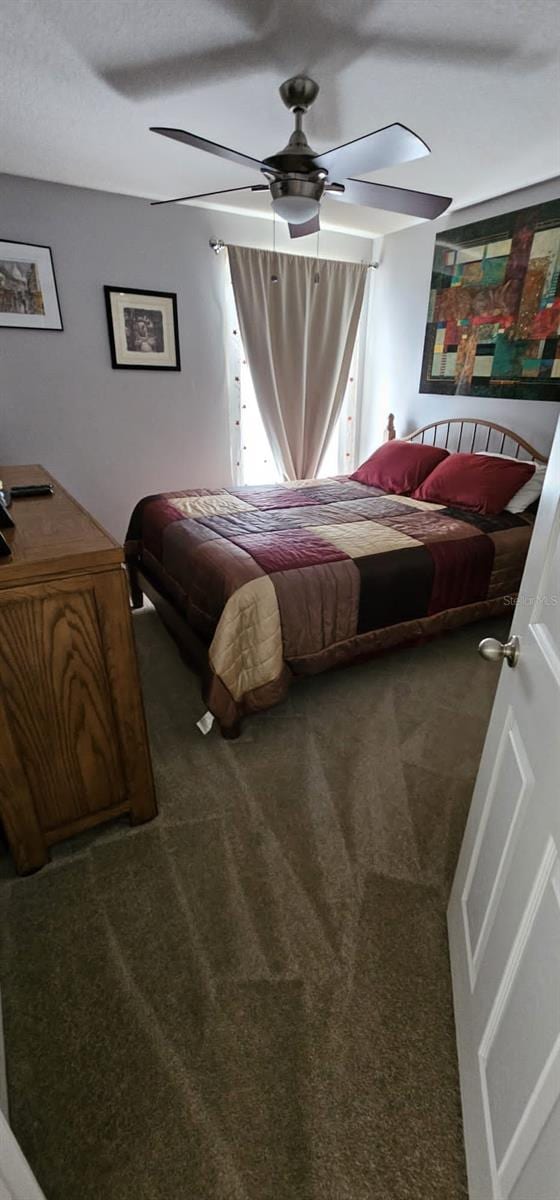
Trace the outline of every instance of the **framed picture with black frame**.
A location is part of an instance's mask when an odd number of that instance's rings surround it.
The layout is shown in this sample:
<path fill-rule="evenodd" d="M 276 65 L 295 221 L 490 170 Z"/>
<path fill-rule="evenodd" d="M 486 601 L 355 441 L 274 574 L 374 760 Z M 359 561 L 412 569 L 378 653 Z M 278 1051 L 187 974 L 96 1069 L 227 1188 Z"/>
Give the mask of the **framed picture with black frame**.
<path fill-rule="evenodd" d="M 159 370 L 180 371 L 180 357 L 176 294 L 120 287 L 104 286 L 112 366 L 116 369 Z"/>
<path fill-rule="evenodd" d="M 0 240 L 0 328 L 35 329 L 53 331 L 63 331 L 63 326 L 51 250 L 48 246 Z"/>

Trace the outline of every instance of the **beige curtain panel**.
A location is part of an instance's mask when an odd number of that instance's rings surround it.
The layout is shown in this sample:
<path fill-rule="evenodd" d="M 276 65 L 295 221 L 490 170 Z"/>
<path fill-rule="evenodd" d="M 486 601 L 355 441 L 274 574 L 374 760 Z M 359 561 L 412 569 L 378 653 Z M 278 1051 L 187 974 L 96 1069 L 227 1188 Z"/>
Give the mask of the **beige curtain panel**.
<path fill-rule="evenodd" d="M 315 259 L 248 248 L 231 246 L 228 251 L 239 324 L 262 418 L 277 463 L 287 479 L 306 479 L 316 475 L 338 417 L 344 396 L 362 306 L 367 270 L 365 265 Z"/>

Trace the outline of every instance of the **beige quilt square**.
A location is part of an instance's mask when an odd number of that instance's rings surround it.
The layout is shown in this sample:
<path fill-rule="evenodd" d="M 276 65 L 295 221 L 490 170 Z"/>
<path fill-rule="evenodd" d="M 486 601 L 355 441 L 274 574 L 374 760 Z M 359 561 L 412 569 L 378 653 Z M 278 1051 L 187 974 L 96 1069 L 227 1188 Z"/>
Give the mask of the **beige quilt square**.
<path fill-rule="evenodd" d="M 419 500 L 413 498 L 409 496 L 392 494 L 390 498 L 406 506 L 409 506 L 421 510 L 436 510 L 443 509 L 445 505 L 438 503 Z"/>
<path fill-rule="evenodd" d="M 219 515 L 244 510 L 252 510 L 256 507 L 227 492 L 196 496 L 184 496 L 172 497 L 169 502 L 177 508 L 187 517 L 195 517 Z"/>
<path fill-rule="evenodd" d="M 387 526 L 371 521 L 364 520 L 356 522 L 319 526 L 313 526 L 313 533 L 346 553 L 352 558 L 360 557 L 418 545 L 418 541 L 406 534 Z"/>
<path fill-rule="evenodd" d="M 330 477 L 323 477 L 321 478 L 313 478 L 297 480 L 283 480 L 280 486 L 292 489 L 303 489 L 331 483 L 335 482 L 334 478 Z"/>
<path fill-rule="evenodd" d="M 247 692 L 279 679 L 283 664 L 282 631 L 276 591 L 270 576 L 264 576 L 247 581 L 229 598 L 216 629 L 209 651 L 209 660 L 211 668 L 222 681 L 235 700 L 239 701 Z"/>

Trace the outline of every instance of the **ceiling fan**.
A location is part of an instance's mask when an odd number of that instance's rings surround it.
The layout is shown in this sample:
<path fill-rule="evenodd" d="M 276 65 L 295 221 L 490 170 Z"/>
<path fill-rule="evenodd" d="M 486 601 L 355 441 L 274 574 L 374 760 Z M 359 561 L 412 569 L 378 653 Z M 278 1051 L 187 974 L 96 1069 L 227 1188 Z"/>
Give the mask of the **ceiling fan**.
<path fill-rule="evenodd" d="M 309 145 L 302 127 L 303 117 L 318 95 L 319 85 L 311 79 L 302 75 L 287 79 L 279 89 L 284 104 L 294 113 L 295 127 L 285 148 L 279 152 L 260 160 L 183 130 L 163 127 L 151 127 L 151 131 L 259 171 L 265 176 L 267 182 L 154 202 L 159 205 L 241 191 L 270 191 L 273 212 L 288 223 L 291 238 L 299 237 L 319 231 L 320 202 L 325 194 L 355 205 L 363 205 L 432 220 L 448 208 L 452 198 L 355 179 L 354 172 L 363 173 L 396 165 L 430 154 L 430 149 L 422 139 L 400 123 L 395 123 L 319 155 Z"/>

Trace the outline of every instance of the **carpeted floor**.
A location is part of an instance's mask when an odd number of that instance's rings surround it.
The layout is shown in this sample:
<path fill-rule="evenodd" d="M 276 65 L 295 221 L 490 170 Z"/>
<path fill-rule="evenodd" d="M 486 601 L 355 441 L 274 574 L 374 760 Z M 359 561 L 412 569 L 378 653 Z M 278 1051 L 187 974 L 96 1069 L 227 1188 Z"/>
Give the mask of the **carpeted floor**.
<path fill-rule="evenodd" d="M 504 622 L 487 622 L 352 669 L 300 682 L 285 705 L 249 720 L 238 743 L 224 742 L 215 729 L 206 739 L 194 727 L 203 710 L 197 686 L 152 609 L 135 616 L 160 809 L 157 821 L 132 831 L 123 821 L 57 848 L 51 865 L 33 877 L 17 880 L 7 859 L 1 860 L 1 977 L 13 1127 L 50 1200 L 461 1200 L 466 1193 L 444 909 L 498 675 L 475 654 L 482 633 L 506 634 Z"/>

